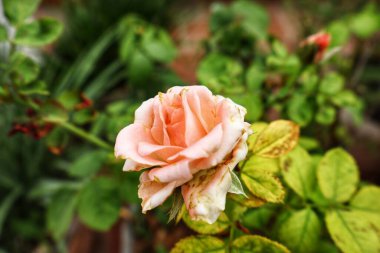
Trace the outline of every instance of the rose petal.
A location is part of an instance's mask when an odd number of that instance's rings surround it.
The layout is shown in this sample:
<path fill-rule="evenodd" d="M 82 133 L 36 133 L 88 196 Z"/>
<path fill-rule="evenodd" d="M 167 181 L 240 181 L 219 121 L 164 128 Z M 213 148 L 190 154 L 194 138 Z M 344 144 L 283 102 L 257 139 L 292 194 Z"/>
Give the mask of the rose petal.
<path fill-rule="evenodd" d="M 172 193 L 176 186 L 176 182 L 164 183 L 160 183 L 155 181 L 151 181 L 148 176 L 148 172 L 143 172 L 140 177 L 140 183 L 138 192 L 138 196 L 142 199 L 142 212 L 146 214 L 146 211 L 150 210 L 162 204 Z"/>
<path fill-rule="evenodd" d="M 147 156 L 154 157 L 159 160 L 166 161 L 170 157 L 176 154 L 184 149 L 184 148 L 176 146 L 168 146 L 153 144 L 145 142 L 142 142 L 138 143 L 138 153 L 143 156 Z"/>
<path fill-rule="evenodd" d="M 143 125 L 149 128 L 152 126 L 153 122 L 153 103 L 154 99 L 152 98 L 148 100 L 142 103 L 142 104 L 135 112 L 135 119 L 134 123 L 138 123 Z"/>
<path fill-rule="evenodd" d="M 137 150 L 138 146 L 138 143 L 143 142 L 153 142 L 152 138 L 150 137 L 149 130 L 140 124 L 131 124 L 120 131 L 117 137 L 115 145 L 115 157 L 120 158 L 126 159 L 128 158 L 141 165 L 147 165 L 147 167 L 155 165 L 165 165 L 166 163 L 162 161 L 148 157 L 144 157 L 139 154 Z M 128 167 L 129 171 L 132 167 Z"/>
<path fill-rule="evenodd" d="M 180 181 L 184 183 L 192 179 L 192 174 L 190 168 L 190 161 L 187 159 L 180 161 L 163 167 L 151 169 L 149 172 L 149 177 L 151 180 L 155 180 L 159 182 L 166 183 L 174 181 Z"/>

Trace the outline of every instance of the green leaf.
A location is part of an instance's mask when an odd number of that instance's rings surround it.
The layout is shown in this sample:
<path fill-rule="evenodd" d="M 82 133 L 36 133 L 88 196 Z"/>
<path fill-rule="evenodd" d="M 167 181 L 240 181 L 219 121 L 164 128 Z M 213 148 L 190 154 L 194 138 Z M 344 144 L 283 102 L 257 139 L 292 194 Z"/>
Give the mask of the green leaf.
<path fill-rule="evenodd" d="M 245 207 L 254 208 L 259 207 L 265 204 L 266 202 L 262 199 L 259 198 L 255 196 L 250 193 L 246 193 L 248 197 L 242 196 L 244 195 L 228 194 L 228 198 L 230 198 L 234 201 Z"/>
<path fill-rule="evenodd" d="M 68 171 L 70 175 L 77 177 L 88 177 L 93 175 L 98 171 L 99 171 L 105 162 L 107 158 L 107 153 L 103 151 L 91 151 L 82 155 L 71 164 Z"/>
<path fill-rule="evenodd" d="M 63 30 L 63 25 L 55 19 L 50 18 L 42 18 L 22 25 L 18 27 L 15 34 L 14 43 L 23 45 L 34 46 L 42 46 L 51 43 L 57 39 Z"/>
<path fill-rule="evenodd" d="M 305 209 L 294 212 L 284 221 L 280 225 L 278 234 L 280 242 L 287 246 L 292 252 L 297 253 L 309 252 L 311 253 L 318 249 L 319 238 L 321 234 L 321 230 L 322 226 L 320 221 L 317 215 L 309 208 Z"/>
<path fill-rule="evenodd" d="M 276 40 L 274 40 L 272 44 L 272 47 L 274 54 L 282 58 L 287 57 L 288 53 L 287 49 L 286 48 L 280 41 Z"/>
<path fill-rule="evenodd" d="M 1 25 L 0 26 L 0 42 L 7 41 L 8 39 L 8 32 L 5 26 Z"/>
<path fill-rule="evenodd" d="M 341 21 L 333 21 L 327 28 L 327 32 L 331 35 L 331 39 L 330 46 L 331 47 L 341 46 L 347 43 L 349 38 L 350 38 L 350 33 L 348 25 L 345 22 Z"/>
<path fill-rule="evenodd" d="M 349 25 L 354 34 L 361 38 L 367 38 L 371 36 L 375 33 L 380 30 L 380 22 L 379 11 L 374 3 L 370 4 L 367 4 L 363 11 L 351 17 L 349 21 Z"/>
<path fill-rule="evenodd" d="M 261 6 L 253 2 L 244 0 L 239 0 L 241 1 L 236 1 L 232 3 L 231 8 L 235 16 L 235 20 L 240 21 L 245 30 L 250 34 L 260 39 L 264 39 L 267 35 L 267 31 L 269 23 L 269 19 L 267 11 Z"/>
<path fill-rule="evenodd" d="M 329 125 L 333 123 L 336 117 L 336 111 L 334 107 L 332 106 L 326 105 L 324 105 L 320 107 L 316 115 L 316 121 L 321 124 L 324 125 Z"/>
<path fill-rule="evenodd" d="M 328 199 L 334 202 L 344 202 L 350 199 L 352 195 L 355 191 L 357 187 L 359 180 L 359 174 L 357 166 L 355 160 L 347 152 L 340 148 L 335 148 L 326 153 L 320 162 L 317 171 L 318 184 L 324 196 Z"/>
<path fill-rule="evenodd" d="M 367 185 L 369 186 L 363 186 L 358 192 L 352 199 L 350 202 L 350 207 L 356 210 L 359 210 L 367 212 L 372 212 L 377 215 L 380 216 L 380 203 L 378 199 L 380 195 L 380 187 L 372 185 Z"/>
<path fill-rule="evenodd" d="M 129 62 L 128 67 L 128 75 L 132 82 L 139 83 L 145 81 L 152 74 L 153 70 L 153 64 L 151 60 L 139 50 L 135 50 Z"/>
<path fill-rule="evenodd" d="M 244 190 L 239 178 L 238 177 L 233 171 L 230 171 L 231 179 L 232 179 L 232 183 L 230 188 L 228 192 L 230 193 L 242 195 L 246 197 L 248 197 L 247 196 L 244 191 Z"/>
<path fill-rule="evenodd" d="M 196 232 L 202 234 L 216 234 L 220 233 L 224 231 L 230 226 L 230 222 L 227 216 L 224 212 L 221 213 L 217 220 L 217 221 L 212 224 L 208 224 L 207 222 L 201 221 L 196 221 L 191 219 L 187 211 L 185 211 L 182 217 L 187 226 Z"/>
<path fill-rule="evenodd" d="M 258 156 L 266 157 L 271 158 L 276 158 L 289 152 L 295 147 L 298 141 L 299 135 L 299 126 L 294 123 L 290 121 L 282 120 L 278 120 L 270 123 L 267 128 L 264 129 L 257 138 L 258 138 L 255 144 L 253 149 L 253 153 Z"/>
<path fill-rule="evenodd" d="M 306 150 L 312 150 L 319 149 L 321 146 L 318 140 L 314 138 L 302 136 L 299 140 L 299 145 Z"/>
<path fill-rule="evenodd" d="M 49 205 L 47 211 L 47 225 L 48 229 L 56 240 L 62 239 L 62 238 L 66 233 L 70 225 L 73 218 L 74 212 L 78 198 L 77 191 L 64 189 L 59 191 L 53 196 L 52 201 Z"/>
<path fill-rule="evenodd" d="M 157 61 L 165 63 L 168 63 L 173 60 L 176 54 L 176 48 L 171 38 L 167 32 L 161 29 L 155 28 L 151 28 L 146 31 L 143 35 L 142 40 L 142 46 L 148 56 Z"/>
<path fill-rule="evenodd" d="M 248 69 L 246 73 L 246 82 L 248 87 L 250 91 L 252 91 L 256 92 L 260 90 L 264 81 L 266 77 L 266 74 L 262 66 L 261 66 L 257 64 L 252 64 Z"/>
<path fill-rule="evenodd" d="M 11 56 L 11 62 L 12 68 L 11 73 L 16 83 L 21 84 L 23 85 L 28 84 L 35 80 L 38 76 L 40 71 L 39 66 L 30 58 L 23 54 L 19 52 L 16 53 Z"/>
<path fill-rule="evenodd" d="M 380 226 L 379 222 L 372 221 L 371 216 L 367 216 L 361 212 L 351 211 L 335 210 L 327 213 L 325 218 L 328 230 L 335 243 L 343 252 L 352 253 L 371 253 L 380 252 L 380 238 L 379 236 Z"/>
<path fill-rule="evenodd" d="M 251 127 L 250 127 L 253 132 L 248 138 L 247 142 L 249 150 L 252 151 L 261 132 L 266 128 L 267 128 L 268 124 L 264 122 L 256 122 L 252 124 Z"/>
<path fill-rule="evenodd" d="M 86 224 L 91 227 L 95 229 L 104 231 L 109 229 L 117 220 L 119 216 L 119 210 L 121 205 L 120 200 L 119 193 L 116 182 L 107 178 L 101 177 L 95 179 L 89 183 L 88 183 L 80 194 L 79 205 L 78 210 L 79 214 L 79 218 Z"/>
<path fill-rule="evenodd" d="M 248 159 L 241 162 L 241 166 L 243 166 L 249 168 L 253 170 L 259 170 L 268 173 L 272 173 L 274 174 L 278 173 L 280 168 L 279 165 L 278 159 L 268 158 L 252 155 L 254 156 L 249 157 Z"/>
<path fill-rule="evenodd" d="M 285 191 L 279 179 L 274 176 L 270 173 L 263 171 L 250 167 L 244 166 L 241 173 L 241 177 L 246 186 L 252 194 L 260 198 L 269 202 L 278 203 L 282 202 L 285 195 Z"/>
<path fill-rule="evenodd" d="M 280 158 L 280 163 L 282 174 L 286 183 L 288 184 L 290 188 L 294 190 L 297 194 L 304 198 L 308 198 L 313 190 L 316 181 L 315 170 L 310 156 L 304 149 L 300 147 L 296 147 L 293 151 Z"/>
<path fill-rule="evenodd" d="M 224 242 L 221 240 L 215 237 L 209 236 L 190 236 L 179 241 L 175 246 L 170 252 L 171 253 L 223 253 L 225 252 L 224 247 Z"/>
<path fill-rule="evenodd" d="M 275 211 L 274 209 L 268 208 L 264 206 L 264 207 L 253 209 L 251 209 L 247 212 L 245 214 L 242 221 L 244 226 L 251 229 L 258 229 L 265 230 L 265 228 L 269 222 L 272 216 L 274 215 Z"/>
<path fill-rule="evenodd" d="M 16 24 L 20 23 L 33 14 L 37 8 L 40 3 L 41 0 L 3 0 L 3 5 L 5 14 L 7 18 L 12 24 Z"/>
<path fill-rule="evenodd" d="M 277 242 L 273 241 L 261 236 L 253 235 L 244 235 L 234 240 L 232 244 L 232 253 L 264 253 L 262 252 L 269 253 L 290 253 L 290 251 L 284 246 Z"/>
<path fill-rule="evenodd" d="M 233 90 L 239 88 L 239 85 L 242 89 L 242 77 L 243 69 L 240 63 L 232 58 L 219 54 L 215 53 L 211 53 L 204 58 L 201 62 L 197 70 L 197 76 L 201 84 L 205 85 L 217 92 Z"/>
<path fill-rule="evenodd" d="M 308 100 L 307 96 L 300 94 L 295 94 L 290 100 L 288 104 L 287 111 L 289 118 L 301 126 L 305 126 L 309 124 L 312 119 L 314 113 L 314 109 L 312 105 Z"/>
<path fill-rule="evenodd" d="M 328 95 L 334 95 L 341 91 L 344 85 L 344 78 L 340 75 L 334 72 L 330 72 L 332 73 L 327 74 L 322 80 L 320 84 L 320 91 Z"/>
<path fill-rule="evenodd" d="M 354 106 L 358 104 L 359 99 L 355 93 L 353 91 L 349 90 L 344 90 L 336 94 L 330 98 L 333 104 L 334 104 L 341 107 L 350 106 Z"/>
<path fill-rule="evenodd" d="M 20 187 L 15 187 L 7 196 L 3 198 L 0 204 L 0 235 L 2 235 L 2 233 L 3 225 L 9 212 L 17 198 L 21 195 L 22 192 Z"/>

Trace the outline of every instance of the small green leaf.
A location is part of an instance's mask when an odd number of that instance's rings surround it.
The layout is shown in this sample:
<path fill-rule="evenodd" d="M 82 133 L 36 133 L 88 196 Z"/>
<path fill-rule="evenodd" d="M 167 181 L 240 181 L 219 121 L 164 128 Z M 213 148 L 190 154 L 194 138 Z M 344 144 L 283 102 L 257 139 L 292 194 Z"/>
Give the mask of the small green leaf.
<path fill-rule="evenodd" d="M 157 61 L 165 63 L 168 63 L 173 60 L 176 54 L 176 49 L 173 42 L 171 38 L 167 32 L 161 29 L 155 28 L 152 27 L 146 31 L 143 35 L 142 40 L 142 46 L 148 56 Z"/>
<path fill-rule="evenodd" d="M 327 32 L 331 35 L 331 38 L 330 47 L 333 47 L 345 45 L 350 37 L 350 33 L 348 25 L 343 21 L 338 20 L 340 21 L 335 21 L 330 24 L 327 28 Z"/>
<path fill-rule="evenodd" d="M 269 23 L 269 17 L 267 11 L 260 5 L 250 1 L 242 0 L 240 1 L 234 1 L 231 6 L 231 9 L 234 14 L 236 21 L 241 23 L 246 32 L 260 39 L 264 39 L 267 35 L 267 31 Z"/>
<path fill-rule="evenodd" d="M 116 182 L 107 178 L 101 177 L 95 179 L 86 185 L 80 194 L 79 205 L 78 210 L 79 214 L 79 218 L 86 224 L 91 227 L 98 230 L 104 231 L 109 229 L 117 220 L 119 216 L 120 205 L 121 205 L 119 193 Z"/>
<path fill-rule="evenodd" d="M 299 195 L 304 198 L 308 198 L 313 190 L 316 181 L 315 170 L 310 156 L 302 147 L 297 147 L 289 153 L 284 156 L 280 158 L 280 164 L 283 176 L 286 183 Z"/>
<path fill-rule="evenodd" d="M 248 69 L 246 75 L 246 82 L 248 87 L 250 91 L 256 92 L 260 90 L 264 81 L 266 77 L 266 74 L 262 66 L 261 66 L 257 64 L 252 64 Z"/>
<path fill-rule="evenodd" d="M 175 246 L 170 252 L 171 253 L 221 253 L 225 253 L 224 247 L 224 242 L 221 240 L 215 237 L 209 236 L 190 236 L 179 241 Z"/>
<path fill-rule="evenodd" d="M 40 18 L 42 19 L 35 20 L 29 23 L 24 24 L 20 26 L 16 31 L 15 37 L 14 39 L 14 43 L 23 45 L 34 46 L 42 46 L 51 43 L 57 39 L 63 30 L 63 25 L 55 19 L 49 18 Z"/>
<path fill-rule="evenodd" d="M 358 104 L 359 99 L 355 93 L 353 91 L 349 90 L 344 90 L 335 95 L 330 98 L 333 104 L 334 104 L 341 107 L 352 106 L 354 106 Z"/>
<path fill-rule="evenodd" d="M 327 74 L 322 80 L 320 84 L 320 91 L 325 94 L 330 95 L 334 95 L 341 91 L 344 85 L 344 78 L 340 75 L 334 72 L 330 72 L 332 73 Z"/>
<path fill-rule="evenodd" d="M 278 203 L 282 202 L 285 195 L 285 191 L 279 179 L 270 173 L 263 171 L 250 167 L 244 166 L 241 173 L 241 177 L 243 181 L 251 193 L 256 196 L 260 198 L 269 202 Z"/>
<path fill-rule="evenodd" d="M 242 195 L 246 197 L 248 196 L 245 193 L 242 185 L 239 178 L 238 177 L 233 171 L 230 171 L 232 182 L 232 184 L 228 192 L 230 193 Z"/>
<path fill-rule="evenodd" d="M 99 171 L 102 166 L 105 162 L 107 158 L 107 153 L 106 153 L 102 151 L 90 151 L 78 157 L 70 166 L 68 171 L 70 175 L 78 177 L 88 177 L 93 175 L 98 171 Z"/>
<path fill-rule="evenodd" d="M 223 211 L 218 218 L 218 220 L 212 224 L 202 221 L 196 221 L 191 219 L 187 211 L 185 211 L 182 217 L 187 226 L 196 232 L 202 234 L 209 234 L 211 235 L 220 233 L 224 231 L 230 226 L 230 222 L 227 216 Z"/>
<path fill-rule="evenodd" d="M 40 71 L 39 66 L 30 58 L 23 54 L 19 52 L 17 52 L 11 56 L 11 64 L 12 68 L 11 70 L 11 74 L 17 84 L 23 85 L 28 84 L 35 80 L 38 76 Z"/>
<path fill-rule="evenodd" d="M 73 219 L 74 211 L 78 198 L 77 192 L 73 190 L 63 189 L 55 193 L 52 200 L 48 207 L 47 214 L 47 225 L 48 229 L 53 235 L 54 239 L 58 240 L 62 238 L 66 233 Z"/>
<path fill-rule="evenodd" d="M 273 215 L 274 215 L 275 211 L 274 209 L 268 208 L 264 206 L 260 208 L 251 209 L 244 214 L 243 221 L 242 221 L 244 226 L 251 229 L 265 229 L 265 228 Z"/>
<path fill-rule="evenodd" d="M 313 117 L 314 111 L 314 109 L 312 105 L 306 96 L 301 94 L 294 94 L 291 99 L 290 99 L 288 104 L 287 111 L 289 118 L 301 126 L 305 126 L 309 124 Z"/>
<path fill-rule="evenodd" d="M 294 212 L 284 221 L 280 225 L 278 234 L 280 242 L 287 246 L 291 251 L 295 253 L 314 252 L 318 247 L 319 238 L 321 234 L 322 225 L 317 215 L 309 208 L 305 209 Z"/>
<path fill-rule="evenodd" d="M 230 97 L 233 101 L 240 105 L 241 105 L 247 109 L 247 113 L 245 117 L 248 122 L 252 122 L 256 121 L 262 116 L 264 108 L 263 107 L 263 103 L 260 96 L 252 94 L 246 93 L 247 94 L 231 95 Z"/>
<path fill-rule="evenodd" d="M 316 121 L 321 124 L 324 125 L 329 125 L 333 123 L 336 117 L 336 109 L 332 106 L 326 105 L 324 105 L 320 107 L 316 115 Z"/>
<path fill-rule="evenodd" d="M 128 64 L 128 75 L 132 82 L 137 83 L 139 83 L 145 81 L 153 72 L 153 64 L 151 60 L 139 50 L 135 50 L 132 55 Z"/>
<path fill-rule="evenodd" d="M 379 11 L 374 3 L 370 4 L 366 4 L 368 5 L 364 8 L 364 10 L 355 15 L 351 17 L 349 21 L 349 25 L 351 29 L 355 34 L 356 35 L 361 38 L 367 38 L 371 36 L 377 32 L 380 28 L 380 22 Z"/>
<path fill-rule="evenodd" d="M 367 185 L 369 186 L 363 186 L 358 192 L 352 199 L 350 202 L 350 207 L 354 209 L 361 210 L 367 212 L 372 212 L 380 217 L 380 201 L 378 201 L 378 199 L 380 195 L 380 187 L 372 185 Z"/>
<path fill-rule="evenodd" d="M 4 11 L 6 16 L 11 23 L 14 24 L 19 24 L 34 13 L 40 3 L 41 0 L 3 0 Z"/>
<path fill-rule="evenodd" d="M 372 220 L 372 216 L 366 216 L 363 212 L 335 210 L 327 213 L 325 218 L 328 230 L 336 245 L 340 248 L 342 252 L 357 253 L 371 253 L 380 252 L 380 239 L 379 235 L 380 227 L 380 222 Z"/>
<path fill-rule="evenodd" d="M 289 152 L 295 147 L 298 141 L 299 135 L 299 126 L 294 123 L 290 121 L 282 120 L 278 120 L 270 123 L 267 128 L 264 129 L 257 138 L 258 138 L 253 149 L 253 153 L 258 156 L 266 157 L 271 158 L 276 158 Z"/>
<path fill-rule="evenodd" d="M 277 242 L 273 241 L 261 236 L 253 235 L 246 235 L 239 237 L 233 241 L 232 246 L 232 253 L 250 252 L 251 253 L 290 253 L 290 251 L 284 246 Z"/>
<path fill-rule="evenodd" d="M 318 140 L 314 138 L 302 136 L 299 140 L 299 145 L 306 150 L 312 150 L 319 149 L 321 146 Z"/>
<path fill-rule="evenodd" d="M 242 91 L 242 77 L 243 69 L 240 63 L 232 58 L 219 54 L 215 53 L 211 53 L 204 58 L 201 62 L 198 68 L 197 72 L 197 76 L 199 80 L 202 84 L 207 86 L 216 92 L 227 91 L 231 89 L 235 89 L 240 86 Z"/>
<path fill-rule="evenodd" d="M 318 183 L 321 190 L 324 196 L 328 199 L 334 202 L 344 202 L 350 199 L 352 195 L 356 190 L 359 179 L 359 174 L 357 166 L 355 161 L 350 154 L 340 148 L 335 148 L 326 153 L 320 162 L 318 166 L 317 173 Z"/>
<path fill-rule="evenodd" d="M 8 32 L 5 26 L 1 25 L 0 26 L 0 42 L 7 41 L 8 39 Z"/>
<path fill-rule="evenodd" d="M 272 47 L 274 54 L 275 54 L 280 57 L 283 58 L 287 57 L 288 53 L 288 51 L 285 46 L 286 45 L 283 45 L 280 41 L 276 40 L 272 43 Z"/>

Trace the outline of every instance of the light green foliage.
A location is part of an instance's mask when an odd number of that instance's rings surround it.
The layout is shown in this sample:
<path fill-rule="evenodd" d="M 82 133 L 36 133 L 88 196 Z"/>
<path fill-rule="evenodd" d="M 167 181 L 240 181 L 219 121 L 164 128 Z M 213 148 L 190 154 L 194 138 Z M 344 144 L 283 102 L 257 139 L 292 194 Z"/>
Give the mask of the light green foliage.
<path fill-rule="evenodd" d="M 18 52 L 18 53 L 13 54 L 11 58 L 11 74 L 15 82 L 19 85 L 25 85 L 29 84 L 37 78 L 40 71 L 39 66 L 30 58 L 23 54 Z"/>
<path fill-rule="evenodd" d="M 281 171 L 285 181 L 289 187 L 293 190 L 299 195 L 304 198 L 308 198 L 313 190 L 316 180 L 316 175 L 314 165 L 310 156 L 305 150 L 300 147 L 296 147 L 294 150 L 280 158 Z"/>
<path fill-rule="evenodd" d="M 313 117 L 314 111 L 314 109 L 307 96 L 302 94 L 295 94 L 290 100 L 288 105 L 287 112 L 289 116 L 289 118 L 301 126 L 305 126 L 309 124 Z"/>
<path fill-rule="evenodd" d="M 4 0 L 3 3 L 5 14 L 5 15 L 12 24 L 19 24 L 34 13 L 41 1 L 42 0 Z"/>
<path fill-rule="evenodd" d="M 279 172 L 279 166 L 278 159 L 268 158 L 253 155 L 244 161 L 240 163 L 245 165 L 244 166 L 244 167 L 249 168 L 251 168 L 258 171 L 263 171 L 275 174 Z"/>
<path fill-rule="evenodd" d="M 51 43 L 56 40 L 63 30 L 62 24 L 56 20 L 51 18 L 40 18 L 42 19 L 35 20 L 29 23 L 22 24 L 16 31 L 15 37 L 13 41 L 17 44 L 23 45 L 36 46 L 42 46 Z"/>
<path fill-rule="evenodd" d="M 110 228 L 118 218 L 119 214 L 120 204 L 120 198 L 118 189 L 116 184 L 114 180 L 104 177 L 100 177 L 89 182 L 85 187 L 80 194 L 79 199 L 79 204 L 78 208 L 79 218 L 86 224 L 95 229 L 104 231 Z"/>
<path fill-rule="evenodd" d="M 263 252 L 268 253 L 290 253 L 290 251 L 284 246 L 276 242 L 270 240 L 264 237 L 253 235 L 246 235 L 238 238 L 233 241 L 232 246 L 232 252 L 235 253 L 259 253 Z"/>
<path fill-rule="evenodd" d="M 197 72 L 197 76 L 201 83 L 208 86 L 216 92 L 220 93 L 221 91 L 227 92 L 231 90 L 239 89 L 242 81 L 242 67 L 239 62 L 236 61 L 232 58 L 216 53 L 212 53 L 202 60 L 198 68 Z"/>
<path fill-rule="evenodd" d="M 335 243 L 343 252 L 354 253 L 374 253 L 380 251 L 380 242 L 379 233 L 380 225 L 378 221 L 373 221 L 371 216 L 367 216 L 362 212 L 338 210 L 327 212 L 326 219 L 327 228 L 330 234 Z"/>
<path fill-rule="evenodd" d="M 88 177 L 93 175 L 98 171 L 99 171 L 104 164 L 107 158 L 107 153 L 103 151 L 99 150 L 100 151 L 92 151 L 78 157 L 70 166 L 68 171 L 70 175 L 78 177 Z"/>
<path fill-rule="evenodd" d="M 318 243 L 321 232 L 322 226 L 320 221 L 318 217 L 312 209 L 308 208 L 294 212 L 293 211 L 287 219 L 280 224 L 279 231 L 279 241 L 285 244 L 292 252 L 296 253 L 311 252 L 309 253 L 315 252 L 318 248 Z"/>
<path fill-rule="evenodd" d="M 285 191 L 279 179 L 273 175 L 265 171 L 255 170 L 255 168 L 245 166 L 242 170 L 241 177 L 246 186 L 252 194 L 256 196 L 269 202 L 278 203 L 283 201 L 285 195 Z"/>
<path fill-rule="evenodd" d="M 180 240 L 170 252 L 173 253 L 190 253 L 188 252 L 195 253 L 223 253 L 225 252 L 224 247 L 224 242 L 221 240 L 215 237 L 209 236 L 191 236 L 184 239 Z"/>
<path fill-rule="evenodd" d="M 336 94 L 343 89 L 344 84 L 344 80 L 342 76 L 334 72 L 327 74 L 322 80 L 320 84 L 320 91 L 328 95 L 334 95 Z"/>
<path fill-rule="evenodd" d="M 370 185 L 366 186 L 363 186 L 354 196 L 350 202 L 350 207 L 367 212 L 372 212 L 377 215 L 380 216 L 380 201 L 379 203 L 378 198 L 380 195 L 380 188 L 376 186 Z"/>
<path fill-rule="evenodd" d="M 47 225 L 48 229 L 52 234 L 55 239 L 58 240 L 62 239 L 66 233 L 71 223 L 78 198 L 78 194 L 76 191 L 72 190 L 65 189 L 61 189 L 53 195 L 52 202 L 49 204 L 47 212 Z"/>
<path fill-rule="evenodd" d="M 182 217 L 187 226 L 196 232 L 202 234 L 209 234 L 211 235 L 220 233 L 224 231 L 230 226 L 230 222 L 226 214 L 225 213 L 221 213 L 221 214 L 216 222 L 212 224 L 209 224 L 203 221 L 196 221 L 191 219 L 187 211 L 185 210 Z"/>
<path fill-rule="evenodd" d="M 380 29 L 380 20 L 379 11 L 380 11 L 374 3 L 370 3 L 372 4 L 367 4 L 367 5 L 362 11 L 357 14 L 352 16 L 349 20 L 349 26 L 353 33 L 359 37 L 362 38 L 367 38 L 371 36 Z"/>
<path fill-rule="evenodd" d="M 271 158 L 276 158 L 282 155 L 287 153 L 293 149 L 297 143 L 299 135 L 299 127 L 294 123 L 290 121 L 282 120 L 278 120 L 270 123 L 259 135 L 253 148 L 253 153 L 258 156 L 266 157 Z"/>
<path fill-rule="evenodd" d="M 6 41 L 8 38 L 8 32 L 5 26 L 1 25 L 0 26 L 0 42 Z"/>
<path fill-rule="evenodd" d="M 350 199 L 350 198 L 355 191 L 359 180 L 359 175 L 357 166 L 354 160 L 347 152 L 340 148 L 335 148 L 326 153 L 320 162 L 318 166 L 317 172 L 318 182 L 320 188 L 322 192 L 325 197 L 333 202 L 344 202 Z"/>

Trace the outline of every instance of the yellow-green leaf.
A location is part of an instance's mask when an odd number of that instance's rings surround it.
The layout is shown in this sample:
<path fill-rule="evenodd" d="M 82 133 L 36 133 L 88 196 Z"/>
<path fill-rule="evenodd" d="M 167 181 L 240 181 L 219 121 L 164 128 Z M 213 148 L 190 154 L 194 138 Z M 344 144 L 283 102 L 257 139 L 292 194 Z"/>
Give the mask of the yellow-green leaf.
<path fill-rule="evenodd" d="M 253 123 L 250 128 L 253 132 L 249 137 L 247 141 L 249 150 L 253 150 L 253 149 L 258 137 L 262 131 L 266 128 L 267 128 L 268 124 L 264 122 L 255 122 L 257 123 Z"/>
<path fill-rule="evenodd" d="M 220 233 L 224 231 L 228 228 L 230 224 L 229 220 L 227 216 L 224 212 L 221 213 L 217 221 L 212 224 L 209 224 L 203 221 L 199 221 L 191 220 L 191 219 L 187 211 L 186 210 L 183 214 L 182 218 L 188 227 L 197 232 L 201 234 L 216 234 Z"/>
<path fill-rule="evenodd" d="M 252 195 L 253 194 L 247 193 L 248 198 L 242 195 L 230 194 L 228 194 L 228 197 L 233 199 L 233 200 L 246 207 L 254 208 L 259 207 L 265 204 L 266 202 L 264 200 Z"/>
<path fill-rule="evenodd" d="M 276 158 L 289 152 L 295 147 L 298 141 L 299 135 L 299 126 L 294 123 L 290 121 L 282 120 L 278 120 L 269 124 L 259 135 L 253 148 L 253 153 L 258 156 L 266 157 L 271 158 Z"/>
<path fill-rule="evenodd" d="M 292 252 L 297 253 L 302 253 L 306 252 L 311 253 L 317 249 L 322 226 L 318 217 L 313 210 L 309 208 L 301 210 L 291 213 L 287 219 L 280 224 L 278 235 L 280 241 L 289 248 Z"/>
<path fill-rule="evenodd" d="M 380 193 L 380 187 L 372 185 L 367 185 L 369 186 L 363 186 L 358 192 L 352 199 L 350 202 L 351 207 L 356 209 L 361 210 L 368 212 L 372 212 L 380 216 L 380 203 L 379 199 Z"/>
<path fill-rule="evenodd" d="M 358 169 L 356 163 L 350 154 L 340 148 L 335 148 L 326 153 L 320 162 L 318 166 L 317 173 L 318 183 L 322 193 L 328 199 L 334 202 L 344 202 L 350 199 L 352 195 L 355 191 L 357 187 L 359 180 L 359 174 Z"/>
<path fill-rule="evenodd" d="M 224 243 L 223 241 L 215 237 L 209 236 L 190 236 L 179 241 L 170 252 L 173 253 L 223 253 L 225 252 L 224 247 L 225 249 Z"/>
<path fill-rule="evenodd" d="M 283 177 L 286 183 L 299 195 L 304 198 L 309 197 L 314 187 L 316 179 L 315 170 L 312 160 L 309 154 L 302 148 L 298 146 L 292 151 L 284 156 L 280 158 L 280 165 Z"/>
<path fill-rule="evenodd" d="M 336 245 L 345 253 L 375 253 L 380 252 L 380 238 L 379 234 L 380 228 L 379 224 L 373 221 L 370 216 L 366 216 L 364 212 L 351 211 L 335 210 L 327 213 L 326 218 L 327 227 L 330 234 Z"/>
<path fill-rule="evenodd" d="M 269 253 L 290 253 L 290 251 L 284 246 L 277 242 L 267 239 L 267 238 L 255 235 L 244 235 L 234 240 L 232 244 L 232 253 L 264 253 L 262 252 Z"/>
<path fill-rule="evenodd" d="M 252 168 L 245 166 L 242 170 L 241 177 L 246 186 L 252 194 L 260 198 L 269 202 L 278 203 L 283 201 L 285 195 L 285 191 L 279 179 L 270 173 Z"/>
<path fill-rule="evenodd" d="M 264 171 L 270 173 L 278 173 L 279 171 L 279 163 L 278 159 L 262 157 L 254 155 L 253 155 L 246 160 L 240 163 L 240 167 L 245 166 L 243 167 L 248 167 L 253 169 L 256 170 Z"/>

